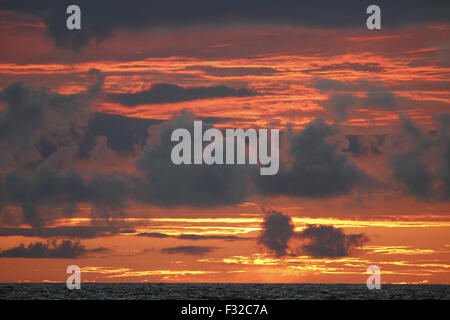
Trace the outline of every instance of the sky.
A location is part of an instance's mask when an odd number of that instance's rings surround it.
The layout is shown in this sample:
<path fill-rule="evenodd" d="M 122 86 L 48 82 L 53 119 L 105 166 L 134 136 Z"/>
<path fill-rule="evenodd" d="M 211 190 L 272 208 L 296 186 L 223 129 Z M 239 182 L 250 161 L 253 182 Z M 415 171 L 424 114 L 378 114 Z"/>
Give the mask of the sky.
<path fill-rule="evenodd" d="M 0 5 L 0 255 L 0 282 L 66 282 L 68 265 L 80 266 L 82 282 L 366 283 L 368 265 L 379 265 L 382 283 L 450 284 L 450 4 L 446 1 L 376 1 L 381 9 L 381 30 L 368 30 L 366 7 L 375 3 L 342 1 L 188 1 L 77 1 L 81 11 L 81 30 L 67 30 L 65 1 L 3 1 Z M 261 176 L 256 165 L 174 165 L 171 161 L 171 132 L 179 127 L 192 131 L 194 120 L 202 120 L 204 128 L 280 129 L 280 171 L 274 176 Z"/>

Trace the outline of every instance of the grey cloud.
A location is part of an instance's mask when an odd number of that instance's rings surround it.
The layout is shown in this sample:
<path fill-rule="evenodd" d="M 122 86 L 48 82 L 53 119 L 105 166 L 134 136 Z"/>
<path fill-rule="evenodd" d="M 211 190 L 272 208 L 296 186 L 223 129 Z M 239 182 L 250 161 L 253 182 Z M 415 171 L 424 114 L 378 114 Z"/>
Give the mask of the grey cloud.
<path fill-rule="evenodd" d="M 326 92 L 328 91 L 332 91 L 332 93 L 328 99 L 320 102 L 325 109 L 331 116 L 334 121 L 337 122 L 348 120 L 351 112 L 358 106 L 377 108 L 383 110 L 391 110 L 399 106 L 398 97 L 388 88 L 381 83 L 377 82 L 369 82 L 365 80 L 349 81 L 343 81 L 328 79 L 315 79 L 311 82 L 312 87 Z M 356 96 L 348 92 L 356 92 L 359 91 L 366 91 L 366 96 L 362 98 Z"/>
<path fill-rule="evenodd" d="M 163 248 L 160 252 L 167 254 L 176 254 L 195 255 L 203 255 L 208 253 L 214 250 L 215 249 L 214 247 L 204 246 L 176 246 L 178 247 L 173 247 Z"/>
<path fill-rule="evenodd" d="M 309 225 L 301 232 L 295 232 L 295 228 L 290 216 L 277 211 L 270 210 L 266 214 L 262 227 L 261 233 L 258 239 L 258 243 L 262 244 L 275 253 L 277 257 L 288 256 L 295 256 L 301 254 L 306 254 L 313 257 L 324 258 L 334 258 L 338 257 L 349 256 L 355 248 L 363 246 L 369 240 L 365 234 L 345 234 L 343 230 L 329 225 Z M 304 243 L 298 248 L 291 246 L 290 241 L 295 239 L 301 239 Z"/>
<path fill-rule="evenodd" d="M 192 87 L 186 88 L 171 84 L 163 83 L 153 84 L 150 89 L 134 93 L 109 94 L 109 97 L 112 101 L 120 103 L 127 106 L 134 106 L 144 104 L 159 104 L 170 103 L 203 99 L 208 99 L 228 97 L 246 97 L 256 95 L 256 92 L 245 88 L 236 89 L 221 85 L 222 86 L 200 87 Z"/>
<path fill-rule="evenodd" d="M 89 72 L 92 84 L 83 92 L 77 94 L 65 95 L 49 91 L 45 88 L 35 90 L 18 81 L 7 86 L 0 91 L 0 100 L 5 103 L 5 108 L 0 114 L 0 146 L 6 151 L 17 166 L 26 166 L 41 161 L 43 157 L 62 151 L 57 157 L 62 156 L 70 149 L 76 150 L 85 132 L 92 114 L 89 101 L 96 97 L 103 83 L 103 78 L 98 70 L 92 69 Z M 9 162 L 7 166 L 13 166 Z"/>
<path fill-rule="evenodd" d="M 278 257 L 283 256 L 287 254 L 288 244 L 289 240 L 294 236 L 295 231 L 293 223 L 290 217 L 280 212 L 270 210 L 267 212 L 262 225 L 262 231 L 258 239 L 258 242 L 274 252 Z"/>
<path fill-rule="evenodd" d="M 23 82 L 18 81 L 4 88 L 0 93 L 0 99 L 5 102 L 6 106 L 5 110 L 0 115 L 0 140 L 6 140 L 10 143 L 17 144 L 28 144 L 36 129 L 42 124 L 44 116 L 44 106 L 38 101 L 43 97 L 39 97 L 39 93 L 33 94 L 30 88 L 26 87 Z"/>
<path fill-rule="evenodd" d="M 406 188 L 407 192 L 421 198 L 428 198 L 432 193 L 434 178 L 432 173 L 427 165 L 422 159 L 423 155 L 422 150 L 412 150 L 404 154 L 396 155 L 392 156 L 392 161 L 391 163 L 394 171 L 393 175 L 394 179 L 403 183 Z"/>
<path fill-rule="evenodd" d="M 386 139 L 386 134 L 377 134 L 375 135 L 347 135 L 346 137 L 348 141 L 348 147 L 342 149 L 342 152 L 346 152 L 351 153 L 355 157 L 370 155 L 379 155 L 383 153 L 382 148 L 385 143 Z"/>
<path fill-rule="evenodd" d="M 337 133 L 336 127 L 327 125 L 322 119 L 318 118 L 308 124 L 306 128 L 298 134 L 294 134 L 288 139 L 290 143 L 287 156 L 292 160 L 288 163 L 282 165 L 278 174 L 274 176 L 266 177 L 256 177 L 256 185 L 258 189 L 262 194 L 271 195 L 283 195 L 303 197 L 329 197 L 349 193 L 354 187 L 368 185 L 375 181 L 359 168 L 344 154 L 338 152 L 338 145 L 327 141 L 327 138 Z"/>
<path fill-rule="evenodd" d="M 450 199 L 450 114 L 446 113 L 439 116 L 437 120 L 439 124 L 439 129 L 436 141 L 441 156 L 437 159 L 441 159 L 438 164 L 438 174 L 441 178 L 442 184 L 440 187 L 440 197 L 447 200 Z"/>
<path fill-rule="evenodd" d="M 57 46 L 69 47 L 78 51 L 83 45 L 92 40 L 100 41 L 108 37 L 116 30 L 124 29 L 169 28 L 200 26 L 240 26 L 244 24 L 305 26 L 309 27 L 362 28 L 367 8 L 372 3 L 367 1 L 355 3 L 351 1 L 342 1 L 338 2 L 329 0 L 316 1 L 312 3 L 286 0 L 276 1 L 267 1 L 249 0 L 244 2 L 235 0 L 224 2 L 214 2 L 206 0 L 193 0 L 188 2 L 179 0 L 159 1 L 134 1 L 125 6 L 119 1 L 92 1 L 82 0 L 76 1 L 83 11 L 82 29 L 76 33 L 66 29 L 65 23 L 67 2 L 42 1 L 36 2 L 29 0 L 3 0 L 0 9 L 17 11 L 31 14 L 41 17 L 46 25 L 49 34 L 54 40 Z M 376 3 L 382 8 L 383 28 L 398 26 L 448 22 L 450 18 L 450 6 L 448 2 L 443 0 L 430 3 L 417 0 L 411 1 L 402 0 L 396 1 L 381 0 Z"/>
<path fill-rule="evenodd" d="M 387 108 L 391 108 L 395 107 L 396 103 L 396 95 L 385 88 L 370 88 L 368 92 L 367 93 L 366 97 L 361 100 L 361 104 L 365 106 L 375 106 Z"/>
<path fill-rule="evenodd" d="M 146 233 L 138 233 L 137 236 L 153 238 L 165 238 L 170 237 L 170 235 L 154 232 L 150 233 L 144 232 Z"/>
<path fill-rule="evenodd" d="M 301 232 L 297 234 L 298 237 L 309 242 L 301 246 L 302 251 L 313 257 L 324 258 L 332 258 L 349 256 L 354 248 L 363 246 L 368 240 L 367 236 L 362 233 L 358 234 L 345 234 L 342 229 L 334 227 L 330 225 L 307 225 L 307 227 Z"/>
<path fill-rule="evenodd" d="M 450 176 L 449 172 L 450 162 L 450 117 L 448 113 L 434 116 L 434 121 L 436 125 L 436 130 L 427 134 L 423 132 L 411 119 L 403 117 L 400 118 L 402 126 L 402 133 L 407 139 L 407 146 L 406 150 L 395 153 L 391 156 L 391 164 L 395 181 L 399 182 L 404 186 L 406 193 L 411 194 L 422 200 L 435 201 L 448 201 L 450 198 Z"/>
<path fill-rule="evenodd" d="M 380 99 L 384 104 L 386 99 L 392 99 L 395 97 L 383 83 L 376 81 L 369 81 L 360 79 L 352 81 L 343 81 L 331 79 L 321 78 L 316 78 L 311 81 L 312 87 L 322 91 L 340 91 L 345 92 L 366 91 L 367 95 L 365 99 L 361 100 L 371 104 L 376 102 Z"/>
<path fill-rule="evenodd" d="M 375 73 L 384 71 L 384 68 L 378 63 L 366 63 L 362 64 L 362 63 L 345 62 L 343 63 L 339 63 L 320 66 L 311 69 L 303 70 L 303 72 L 311 72 L 309 73 L 319 72 L 339 70 L 350 70 L 367 72 L 371 72 Z"/>
<path fill-rule="evenodd" d="M 346 120 L 349 118 L 349 108 L 355 106 L 357 99 L 350 94 L 346 93 L 344 94 L 337 94 L 333 95 L 327 100 L 323 104 L 326 109 L 330 112 L 332 117 L 338 122 Z"/>
<path fill-rule="evenodd" d="M 312 87 L 321 90 L 325 91 L 334 90 L 344 90 L 346 91 L 353 88 L 352 86 L 344 82 L 338 80 L 328 79 L 322 79 L 318 78 L 320 79 L 314 79 L 312 82 Z"/>
<path fill-rule="evenodd" d="M 145 176 L 147 180 L 137 184 L 137 196 L 141 201 L 166 206 L 187 205 L 203 207 L 229 205 L 243 202 L 251 192 L 249 173 L 253 170 L 246 165 L 178 165 L 173 164 L 170 156 L 172 148 L 175 143 L 170 141 L 172 130 L 179 128 L 185 128 L 193 134 L 193 127 L 194 115 L 184 112 L 175 118 L 160 125 L 152 127 L 150 135 L 158 138 L 145 148 L 137 162 L 137 166 Z M 204 129 L 208 128 L 204 124 Z"/>
<path fill-rule="evenodd" d="M 101 253 L 109 250 L 105 248 L 88 249 L 83 245 L 78 242 L 73 242 L 69 240 L 64 240 L 59 243 L 56 241 L 49 241 L 45 243 L 41 242 L 32 243 L 27 246 L 21 244 L 20 246 L 5 250 L 0 252 L 0 258 L 40 258 L 63 259 L 71 259 L 84 257 L 91 253 Z"/>
<path fill-rule="evenodd" d="M 201 65 L 197 66 L 191 66 L 184 68 L 187 70 L 199 70 L 209 75 L 220 77 L 234 77 L 250 75 L 271 75 L 280 72 L 279 70 L 273 68 L 267 67 L 222 67 L 204 66 Z"/>
<path fill-rule="evenodd" d="M 103 136 L 107 138 L 107 146 L 113 150 L 123 153 L 128 153 L 133 151 L 134 146 L 139 145 L 144 145 L 148 135 L 148 128 L 157 124 L 161 124 L 165 120 L 153 119 L 145 119 L 119 115 L 96 112 L 88 123 L 88 127 L 84 136 L 79 146 L 78 156 L 83 157 L 88 157 L 94 146 L 96 137 Z M 205 116 L 198 119 L 210 124 L 214 124 L 233 121 L 238 122 L 249 122 L 253 119 L 212 116 Z M 57 151 L 56 146 L 47 140 L 41 139 L 39 142 L 39 150 L 44 158 L 48 158 L 48 156 Z"/>
<path fill-rule="evenodd" d="M 358 100 L 353 94 L 347 93 L 338 93 L 342 91 L 346 91 L 349 89 L 353 89 L 349 84 L 337 80 L 323 79 L 315 79 L 312 83 L 312 87 L 318 89 L 322 91 L 335 91 L 325 100 L 320 102 L 328 116 L 329 116 L 337 123 L 348 120 L 351 112 L 357 104 Z"/>
<path fill-rule="evenodd" d="M 179 239 L 194 240 L 226 240 L 230 241 L 239 240 L 247 240 L 250 238 L 246 238 L 237 236 L 230 235 L 228 236 L 222 235 L 208 235 L 188 234 L 182 234 L 176 237 Z"/>
<path fill-rule="evenodd" d="M 147 131 L 150 126 L 161 123 L 161 120 L 135 118 L 112 114 L 95 113 L 90 121 L 84 137 L 79 146 L 79 156 L 87 157 L 95 144 L 95 138 L 99 136 L 103 136 L 107 138 L 107 144 L 110 149 L 122 152 L 131 152 L 136 144 L 143 145 L 148 136 L 148 132 Z M 116 129 L 120 127 L 120 131 Z"/>
<path fill-rule="evenodd" d="M 0 237 L 11 236 L 36 237 L 43 238 L 65 237 L 70 238 L 83 238 L 87 239 L 99 237 L 106 237 L 124 233 L 130 233 L 131 230 L 125 228 L 119 227 L 86 226 L 64 226 L 60 227 L 44 227 L 22 228 L 0 228 Z"/>
<path fill-rule="evenodd" d="M 231 236 L 219 235 L 210 235 L 188 234 L 181 234 L 177 236 L 173 236 L 161 233 L 155 232 L 151 232 L 149 233 L 141 233 L 137 234 L 137 236 L 153 238 L 164 238 L 173 237 L 178 239 L 189 240 L 225 240 L 229 241 L 240 240 L 247 240 L 251 238 L 245 238 L 237 236 L 229 235 Z"/>
<path fill-rule="evenodd" d="M 124 177 L 118 174 L 105 175 L 98 173 L 88 179 L 84 179 L 81 174 L 73 170 L 63 173 L 45 166 L 40 168 L 35 172 L 29 175 L 25 175 L 16 170 L 10 172 L 6 175 L 0 199 L 8 203 L 17 205 L 21 207 L 23 212 L 23 222 L 36 226 L 41 226 L 55 218 L 54 213 L 49 208 L 59 206 L 63 208 L 63 212 L 70 217 L 79 202 L 91 202 L 93 206 L 92 209 L 92 215 L 107 218 L 113 213 L 120 211 L 131 190 Z"/>
<path fill-rule="evenodd" d="M 366 176 L 345 156 L 337 153 L 337 146 L 325 141 L 335 130 L 320 120 L 315 120 L 304 130 L 297 134 L 286 134 L 286 143 L 289 147 L 289 157 L 293 159 L 293 166 L 283 165 L 279 174 L 271 177 L 257 175 L 257 167 L 245 165 L 211 166 L 207 165 L 177 166 L 171 162 L 170 153 L 174 144 L 169 140 L 173 129 L 186 128 L 191 132 L 195 115 L 184 112 L 171 120 L 163 122 L 94 114 L 90 109 L 89 102 L 101 89 L 103 78 L 99 72 L 91 71 L 93 84 L 85 92 L 74 95 L 62 95 L 44 90 L 33 90 L 20 82 L 2 90 L 2 99 L 7 102 L 5 111 L 0 115 L 9 119 L 20 119 L 19 115 L 9 116 L 16 107 L 25 115 L 28 108 L 41 110 L 44 116 L 35 124 L 18 122 L 14 127 L 4 122 L 1 142 L 10 144 L 12 134 L 25 144 L 22 152 L 33 150 L 38 154 L 37 158 L 15 166 L 0 177 L 1 222 L 7 224 L 12 220 L 3 205 L 17 206 L 22 209 L 23 217 L 13 224 L 23 223 L 40 227 L 60 216 L 72 217 L 80 203 L 89 203 L 92 209 L 91 216 L 106 218 L 111 216 L 122 215 L 128 201 L 137 201 L 144 204 L 171 206 L 186 205 L 204 207 L 231 205 L 243 202 L 253 193 L 259 192 L 265 195 L 289 195 L 310 197 L 331 196 L 350 192 L 355 185 L 364 181 Z M 143 144 L 144 138 L 149 141 L 135 164 L 139 171 L 134 174 L 117 172 L 113 173 L 84 172 L 75 170 L 77 157 L 89 155 L 91 148 L 88 136 L 95 140 L 98 135 L 106 135 L 108 147 L 125 152 L 127 143 Z M 123 125 L 123 137 L 118 137 L 115 128 Z M 9 144 L 5 150 L 14 151 L 14 147 Z M 12 162 L 18 154 L 11 151 Z M 28 159 L 28 153 L 24 153 L 21 158 Z M 212 127 L 204 123 L 204 129 Z M 26 144 L 32 139 L 32 146 Z"/>

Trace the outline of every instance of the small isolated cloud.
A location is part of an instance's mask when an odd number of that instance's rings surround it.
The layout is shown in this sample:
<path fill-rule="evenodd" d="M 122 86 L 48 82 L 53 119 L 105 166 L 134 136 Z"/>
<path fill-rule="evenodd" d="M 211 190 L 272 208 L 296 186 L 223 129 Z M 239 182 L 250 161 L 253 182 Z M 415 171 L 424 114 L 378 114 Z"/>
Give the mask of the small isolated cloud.
<path fill-rule="evenodd" d="M 246 97 L 256 95 L 256 92 L 245 88 L 236 89 L 222 85 L 221 86 L 199 87 L 192 87 L 186 88 L 171 84 L 163 83 L 159 83 L 146 90 L 134 93 L 109 94 L 109 97 L 112 101 L 120 103 L 127 106 L 134 106 L 144 104 L 158 104 L 171 103 L 196 100 L 201 99 L 208 99 L 230 97 Z"/>
<path fill-rule="evenodd" d="M 176 254 L 195 255 L 203 255 L 212 251 L 216 248 L 213 247 L 205 246 L 179 246 L 175 247 L 172 247 L 164 248 L 160 251 L 165 254 Z"/>
<path fill-rule="evenodd" d="M 45 243 L 41 242 L 32 243 L 27 246 L 20 244 L 20 246 L 5 250 L 0 252 L 0 258 L 33 258 L 70 259 L 84 257 L 90 253 L 99 253 L 107 251 L 109 250 L 101 247 L 93 249 L 86 249 L 85 246 L 77 242 L 73 242 L 69 240 L 64 240 L 59 243 L 56 241 L 49 241 Z"/>
<path fill-rule="evenodd" d="M 277 256 L 282 256 L 286 255 L 286 251 L 288 247 L 288 243 L 290 239 L 294 234 L 294 226 L 290 217 L 280 212 L 269 210 L 264 219 L 262 226 L 262 233 L 258 239 L 258 243 L 262 244 L 271 250 L 274 251 Z"/>
<path fill-rule="evenodd" d="M 295 228 L 290 216 L 270 209 L 267 213 L 262 226 L 262 231 L 258 239 L 258 242 L 274 252 L 277 257 L 302 255 L 306 254 L 312 257 L 323 258 L 336 258 L 350 255 L 354 248 L 361 247 L 368 241 L 367 236 L 362 233 L 358 234 L 345 234 L 343 230 L 329 225 L 309 225 L 301 232 L 295 232 Z M 299 238 L 303 242 L 299 248 L 289 241 Z"/>
<path fill-rule="evenodd" d="M 351 252 L 354 248 L 359 247 L 368 242 L 367 236 L 362 233 L 358 234 L 352 234 L 346 235 L 342 229 L 334 227 L 330 225 L 309 225 L 301 232 L 297 236 L 307 241 L 307 243 L 302 245 L 302 250 L 309 255 L 313 257 L 326 258 L 326 257 L 331 258 L 349 256 Z"/>

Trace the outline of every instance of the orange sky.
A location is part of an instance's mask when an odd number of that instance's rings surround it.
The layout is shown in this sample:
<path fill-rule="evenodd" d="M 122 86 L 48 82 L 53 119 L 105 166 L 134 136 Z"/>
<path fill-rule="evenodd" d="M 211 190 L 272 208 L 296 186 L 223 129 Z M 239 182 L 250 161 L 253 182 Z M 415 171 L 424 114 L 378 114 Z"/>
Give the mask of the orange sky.
<path fill-rule="evenodd" d="M 0 90 L 19 79 L 36 90 L 42 87 L 64 95 L 82 93 L 89 83 L 88 70 L 98 68 L 104 77 L 102 92 L 90 104 L 91 111 L 145 119 L 167 120 L 184 110 L 192 111 L 197 117 L 217 119 L 216 128 L 273 128 L 303 130 L 314 118 L 323 117 L 327 123 L 340 126 L 334 138 L 341 151 L 349 146 L 345 135 L 392 135 L 400 132 L 399 115 L 410 118 L 425 132 L 436 129 L 434 116 L 450 111 L 450 23 L 401 27 L 372 32 L 362 28 L 320 28 L 293 26 L 251 26 L 214 28 L 192 27 L 169 29 L 118 30 L 102 41 L 89 43 L 78 53 L 66 48 L 56 48 L 40 18 L 0 10 L 0 41 L 4 44 L 0 53 Z M 356 165 L 392 188 L 366 191 L 358 187 L 346 194 L 322 198 L 309 197 L 252 195 L 237 204 L 199 208 L 187 205 L 161 206 L 127 201 L 123 216 L 111 214 L 108 219 L 96 218 L 89 203 L 78 204 L 73 216 L 65 216 L 64 208 L 50 204 L 44 209 L 54 213 L 47 227 L 78 226 L 121 226 L 133 230 L 112 235 L 78 239 L 87 248 L 108 248 L 108 250 L 73 259 L 27 258 L 0 257 L 0 282 L 62 282 L 66 280 L 65 268 L 73 263 L 82 267 L 82 281 L 97 282 L 248 282 L 365 283 L 367 266 L 380 265 L 383 283 L 450 283 L 450 216 L 448 200 L 421 199 L 404 193 L 401 186 L 393 181 L 389 154 L 398 147 L 390 145 L 379 155 L 369 153 L 362 156 L 347 154 Z M 363 233 L 370 239 L 362 248 L 356 248 L 349 256 L 337 258 L 318 258 L 303 254 L 279 257 L 257 242 L 265 210 L 270 208 L 290 215 L 298 233 L 309 224 L 324 224 L 343 229 L 346 234 Z M 123 94 L 147 90 L 157 83 L 167 83 L 187 88 L 221 86 L 251 89 L 256 95 L 240 97 L 224 97 L 167 103 L 152 103 L 127 106 L 107 98 L 112 94 Z M 127 154 L 103 145 L 98 145 L 99 156 L 66 160 L 87 178 L 99 172 L 139 174 L 134 164 L 145 146 L 137 145 Z M 357 101 L 363 101 L 373 87 L 393 95 L 396 107 L 357 104 L 349 110 L 348 119 L 336 121 L 327 109 L 327 101 L 335 94 L 351 94 Z M 24 244 L 47 241 L 45 237 L 0 236 L 0 250 L 6 250 Z M 178 246 L 198 246 L 210 248 L 202 254 L 164 253 L 163 249 Z M 21 205 L 5 202 L 0 205 L 1 214 L 21 217 Z M 206 236 L 235 236 L 241 238 L 192 240 L 176 238 L 184 234 Z M 0 228 L 34 228 L 23 221 L 12 223 L 3 218 Z M 334 89 L 321 89 L 316 82 L 325 79 L 333 82 Z M 142 237 L 138 233 L 160 233 L 168 236 L 163 238 Z M 0 169 L 3 175 L 19 167 L 15 165 Z M 0 110 L 7 108 L 2 100 Z"/>

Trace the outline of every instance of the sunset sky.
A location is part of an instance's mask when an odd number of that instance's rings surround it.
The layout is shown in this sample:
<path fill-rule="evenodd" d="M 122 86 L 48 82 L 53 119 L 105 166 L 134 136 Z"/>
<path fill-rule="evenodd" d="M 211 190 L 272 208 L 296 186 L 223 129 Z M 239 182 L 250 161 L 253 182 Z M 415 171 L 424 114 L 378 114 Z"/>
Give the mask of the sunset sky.
<path fill-rule="evenodd" d="M 380 266 L 382 283 L 427 283 L 450 284 L 450 9 L 449 1 L 384 1 L 353 3 L 346 1 L 189 1 L 82 1 L 76 1 L 81 9 L 81 30 L 67 30 L 65 1 L 1 1 L 0 12 L 0 282 L 65 282 L 67 265 L 80 265 L 82 282 L 221 282 L 366 283 L 368 265 Z M 280 132 L 280 170 L 276 176 L 260 176 L 254 165 L 172 165 L 170 133 L 177 128 L 192 128 L 193 120 L 202 120 L 205 128 L 278 128 Z M 380 5 L 382 30 L 366 29 L 367 5 Z"/>

